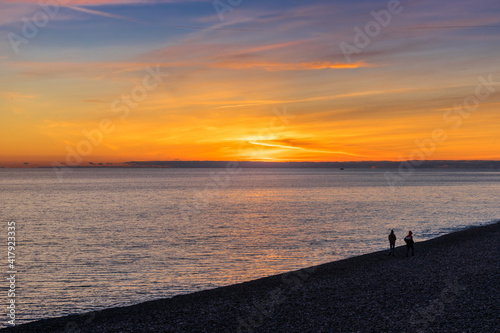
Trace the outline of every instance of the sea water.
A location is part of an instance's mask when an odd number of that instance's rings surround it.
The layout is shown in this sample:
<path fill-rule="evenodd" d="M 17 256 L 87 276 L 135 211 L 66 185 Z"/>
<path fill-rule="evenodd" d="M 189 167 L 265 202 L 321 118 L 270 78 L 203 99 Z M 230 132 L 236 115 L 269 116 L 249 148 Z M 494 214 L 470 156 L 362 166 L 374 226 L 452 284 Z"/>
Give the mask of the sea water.
<path fill-rule="evenodd" d="M 67 171 L 60 179 L 52 169 L 0 169 L 0 221 L 3 225 L 4 243 L 7 247 L 7 222 L 16 221 L 16 323 L 116 306 L 122 306 L 227 285 L 388 248 L 387 234 L 394 228 L 400 246 L 407 231 L 413 230 L 418 254 L 418 242 L 470 226 L 488 223 L 499 219 L 500 171 L 448 171 L 438 170 L 416 171 L 393 186 L 388 185 L 384 170 L 274 169 L 82 169 Z M 2 308 L 7 309 L 9 283 L 5 280 L 0 286 Z M 7 254 L 4 250 L 3 266 L 4 276 L 8 277 Z M 0 327 L 6 326 L 8 318 L 5 314 Z"/>

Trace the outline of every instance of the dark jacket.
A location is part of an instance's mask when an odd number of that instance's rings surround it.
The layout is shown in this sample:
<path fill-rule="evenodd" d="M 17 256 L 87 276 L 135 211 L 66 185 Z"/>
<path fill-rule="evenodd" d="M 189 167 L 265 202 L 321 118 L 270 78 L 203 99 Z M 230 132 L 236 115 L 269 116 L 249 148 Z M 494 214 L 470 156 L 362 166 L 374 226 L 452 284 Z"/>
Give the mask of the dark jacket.
<path fill-rule="evenodd" d="M 390 233 L 388 237 L 390 243 L 395 243 L 396 239 L 396 235 L 394 233 Z"/>
<path fill-rule="evenodd" d="M 413 238 L 412 236 L 406 236 L 404 239 L 405 242 L 407 247 L 409 247 L 413 246 L 414 243 Z"/>

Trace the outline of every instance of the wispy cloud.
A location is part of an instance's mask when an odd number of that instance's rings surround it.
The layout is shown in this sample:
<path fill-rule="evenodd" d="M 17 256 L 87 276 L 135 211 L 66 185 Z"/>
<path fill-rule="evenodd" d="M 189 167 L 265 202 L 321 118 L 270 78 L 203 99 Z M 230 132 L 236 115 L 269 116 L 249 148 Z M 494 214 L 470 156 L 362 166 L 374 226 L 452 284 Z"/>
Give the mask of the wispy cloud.
<path fill-rule="evenodd" d="M 64 7 L 70 9 L 94 15 L 111 18 L 129 21 L 134 22 L 138 22 L 143 23 L 145 22 L 136 19 L 123 16 L 119 15 L 112 14 L 101 11 L 93 10 L 76 6 L 69 5 L 65 5 Z"/>
<path fill-rule="evenodd" d="M 374 67 L 376 66 L 361 62 L 353 63 L 349 64 L 345 63 L 335 63 L 324 61 L 301 63 L 287 63 L 257 62 L 249 62 L 242 61 L 238 62 L 223 62 L 212 65 L 215 67 L 237 69 L 263 69 L 269 71 L 280 71 L 303 70 L 335 69 L 352 69 L 366 67 Z"/>
<path fill-rule="evenodd" d="M 424 26 L 410 27 L 407 29 L 469 29 L 486 28 L 490 28 L 499 29 L 500 25 L 444 25 L 442 26 Z"/>
<path fill-rule="evenodd" d="M 96 10 L 92 10 L 90 9 L 77 6 L 70 5 L 66 5 L 63 7 L 70 9 L 81 12 L 94 15 L 133 22 L 140 23 L 146 23 L 148 22 L 132 18 L 123 16 Z M 233 28 L 211 27 L 207 27 L 187 25 L 181 25 L 167 24 L 166 26 L 174 28 L 182 29 L 197 30 L 204 30 L 227 31 L 260 31 L 259 29 L 237 28 Z"/>
<path fill-rule="evenodd" d="M 401 88 L 403 89 L 399 89 L 366 91 L 355 92 L 343 94 L 335 94 L 324 96 L 317 96 L 299 99 L 277 100 L 249 100 L 244 103 L 239 102 L 225 103 L 229 105 L 219 106 L 218 109 L 233 108 L 245 107 L 252 106 L 261 105 L 284 104 L 284 105 L 296 103 L 313 102 L 317 102 L 334 100 L 339 99 L 345 99 L 363 97 L 375 95 L 393 95 L 398 93 L 408 92 L 412 90 Z"/>
<path fill-rule="evenodd" d="M 347 152 L 343 151 L 335 151 L 319 150 L 293 146 L 289 146 L 278 144 L 269 143 L 265 142 L 261 142 L 249 141 L 250 144 L 276 148 L 286 149 L 297 150 L 314 153 L 329 154 L 345 155 L 361 157 L 366 156 Z"/>

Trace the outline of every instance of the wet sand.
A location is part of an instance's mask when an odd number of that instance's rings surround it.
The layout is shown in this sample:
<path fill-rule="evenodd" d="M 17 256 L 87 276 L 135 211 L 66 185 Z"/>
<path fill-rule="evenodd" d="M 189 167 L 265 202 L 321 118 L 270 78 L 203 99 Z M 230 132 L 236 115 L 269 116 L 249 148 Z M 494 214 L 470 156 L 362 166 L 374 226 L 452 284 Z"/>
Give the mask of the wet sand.
<path fill-rule="evenodd" d="M 396 257 L 387 257 L 388 251 L 382 251 L 230 286 L 119 308 L 114 308 L 85 314 L 42 320 L 1 330 L 8 332 L 368 332 L 500 332 L 500 222 L 449 234 L 428 241 L 415 243 L 415 256 L 406 258 L 404 246 L 396 248 Z M 396 245 L 402 245 L 401 234 Z"/>

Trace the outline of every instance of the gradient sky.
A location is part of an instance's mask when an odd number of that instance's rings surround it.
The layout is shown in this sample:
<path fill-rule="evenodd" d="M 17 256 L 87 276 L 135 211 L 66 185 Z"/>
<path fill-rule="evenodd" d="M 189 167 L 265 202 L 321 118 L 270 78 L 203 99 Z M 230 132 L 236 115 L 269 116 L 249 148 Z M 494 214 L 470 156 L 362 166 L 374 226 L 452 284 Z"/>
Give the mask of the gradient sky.
<path fill-rule="evenodd" d="M 93 162 L 119 162 L 134 160 L 234 160 L 313 161 L 403 160 L 418 156 L 419 142 L 428 142 L 425 159 L 500 159 L 500 4 L 497 0 L 401 1 L 399 14 L 392 14 L 390 24 L 373 33 L 368 42 L 347 60 L 339 47 L 343 42 L 354 46 L 355 27 L 361 28 L 374 19 L 370 13 L 387 9 L 389 1 L 277 1 L 243 0 L 220 18 L 211 1 L 58 0 L 67 3 L 45 22 L 38 0 L 0 1 L 0 163 L 51 161 L 66 162 L 71 151 L 81 158 L 70 158 L 75 164 Z M 115 109 L 125 106 L 119 99 L 141 89 L 148 66 L 169 74 L 124 116 Z M 91 143 L 82 131 L 96 132 L 102 119 L 110 119 L 112 128 Z M 483 97 L 477 107 L 460 110 L 456 105 L 480 100 L 474 97 L 478 88 Z M 36 33 L 27 36 L 26 22 L 33 22 L 33 17 L 42 20 Z M 10 40 L 15 35 L 26 39 L 15 51 Z M 429 145 L 437 128 L 447 137 Z M 480 88 L 480 77 L 499 83 Z M 289 116 L 279 118 L 285 111 Z"/>

